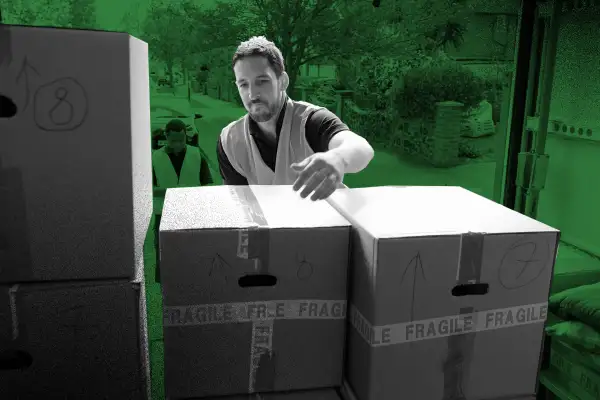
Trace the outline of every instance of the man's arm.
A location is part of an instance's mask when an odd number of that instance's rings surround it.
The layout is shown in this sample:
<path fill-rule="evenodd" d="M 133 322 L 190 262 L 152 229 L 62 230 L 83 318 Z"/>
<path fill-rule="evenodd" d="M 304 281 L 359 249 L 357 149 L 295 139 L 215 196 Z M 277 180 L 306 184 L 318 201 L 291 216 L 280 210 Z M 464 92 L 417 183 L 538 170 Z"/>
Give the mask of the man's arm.
<path fill-rule="evenodd" d="M 346 173 L 357 173 L 364 169 L 372 159 L 374 155 L 374 151 L 368 142 L 363 138 L 350 131 L 347 125 L 342 122 L 335 114 L 326 109 L 320 109 L 312 114 L 307 121 L 305 129 L 306 138 L 309 144 L 315 153 L 322 152 L 333 152 L 338 154 L 343 161 Z"/>
<path fill-rule="evenodd" d="M 240 174 L 235 169 L 231 164 L 223 148 L 220 137 L 219 137 L 217 145 L 217 154 L 219 166 L 219 170 L 223 180 L 223 184 L 228 185 L 248 185 L 248 182 L 246 178 Z"/>

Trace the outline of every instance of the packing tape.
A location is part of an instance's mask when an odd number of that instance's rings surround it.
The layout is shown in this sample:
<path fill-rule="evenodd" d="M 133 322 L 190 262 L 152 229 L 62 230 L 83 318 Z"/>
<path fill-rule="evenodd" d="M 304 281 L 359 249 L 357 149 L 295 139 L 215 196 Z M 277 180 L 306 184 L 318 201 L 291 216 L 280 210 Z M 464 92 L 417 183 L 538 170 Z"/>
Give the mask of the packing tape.
<path fill-rule="evenodd" d="M 268 225 L 257 199 L 249 186 L 230 186 L 232 196 L 244 212 L 248 221 L 252 223 L 253 227 L 239 230 L 237 252 L 238 258 L 253 260 L 254 264 L 254 273 L 259 275 L 268 274 L 269 269 L 270 241 Z M 271 345 L 274 327 L 272 321 L 253 321 L 250 360 L 249 392 L 254 393 L 258 387 L 260 391 L 270 391 L 274 383 L 274 369 L 275 356 Z"/>
<path fill-rule="evenodd" d="M 12 53 L 11 32 L 11 27 L 7 25 L 3 25 L 0 20 L 0 68 L 6 62 L 7 66 L 11 64 L 13 55 Z"/>
<path fill-rule="evenodd" d="M 346 319 L 346 300 L 280 300 L 278 301 L 266 301 L 212 304 L 181 306 L 164 306 L 163 311 L 163 326 L 168 327 L 194 326 L 203 325 L 259 322 L 281 320 L 319 320 Z"/>
<path fill-rule="evenodd" d="M 0 154 L 0 282 L 20 282 L 33 280 L 34 275 L 31 255 L 24 185 L 21 171 L 17 168 L 7 168 L 2 165 L 2 158 Z"/>
<path fill-rule="evenodd" d="M 442 338 L 471 333 L 487 331 L 506 328 L 510 328 L 538 323 L 545 323 L 548 310 L 548 302 L 513 307 L 468 313 L 395 324 L 375 326 L 368 321 L 355 306 L 350 306 L 348 311 L 351 325 L 366 342 L 370 347 L 381 347 Z"/>
<path fill-rule="evenodd" d="M 269 266 L 270 241 L 268 224 L 256 197 L 249 186 L 229 186 L 233 199 L 240 207 L 244 212 L 248 222 L 255 226 L 238 230 L 238 243 L 237 254 L 238 258 L 247 259 L 253 259 L 255 264 L 254 269 L 256 274 L 268 274 Z"/>
<path fill-rule="evenodd" d="M 342 300 L 335 301 L 325 300 L 282 300 L 276 301 L 212 304 L 203 305 L 164 307 L 163 326 L 167 327 L 180 326 L 189 326 L 252 322 L 252 330 L 248 393 L 272 391 L 273 387 L 276 369 L 276 355 L 273 349 L 273 331 L 275 320 L 344 320 L 346 316 L 346 301 Z"/>
<path fill-rule="evenodd" d="M 469 375 L 468 374 L 472 358 L 476 330 L 460 334 L 448 336 L 448 344 L 447 357 L 443 367 L 444 375 L 444 391 L 443 400 L 449 400 L 459 398 L 464 398 L 464 392 L 463 385 L 465 381 L 464 377 Z M 467 233 L 460 236 L 460 245 L 456 285 L 461 285 L 476 284 L 480 283 L 482 266 L 483 254 L 484 235 L 480 233 Z M 474 307 L 462 307 L 459 312 L 462 315 L 476 315 Z"/>
<path fill-rule="evenodd" d="M 12 327 L 12 339 L 14 340 L 18 339 L 19 335 L 19 325 L 17 309 L 17 304 L 16 295 L 19 288 L 18 284 L 11 286 L 8 290 L 9 302 L 11 315 Z"/>

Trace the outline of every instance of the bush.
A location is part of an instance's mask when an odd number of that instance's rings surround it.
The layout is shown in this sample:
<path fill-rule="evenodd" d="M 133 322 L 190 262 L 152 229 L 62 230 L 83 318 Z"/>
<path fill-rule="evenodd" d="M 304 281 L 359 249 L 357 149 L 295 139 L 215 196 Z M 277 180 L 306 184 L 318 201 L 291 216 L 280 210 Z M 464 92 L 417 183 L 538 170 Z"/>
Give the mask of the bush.
<path fill-rule="evenodd" d="M 479 149 L 465 140 L 461 140 L 459 144 L 459 157 L 462 158 L 475 159 L 479 158 L 483 156 L 483 152 Z"/>
<path fill-rule="evenodd" d="M 413 68 L 406 72 L 392 94 L 392 102 L 400 116 L 409 119 L 434 117 L 436 102 L 455 101 L 462 103 L 467 110 L 479 104 L 484 98 L 486 87 L 486 83 L 484 79 L 476 76 L 471 70 L 457 62 L 446 58 L 438 58 L 419 67 Z"/>
<path fill-rule="evenodd" d="M 331 108 L 335 109 L 336 101 L 337 101 L 336 94 L 336 82 L 331 80 L 316 80 L 307 85 L 307 89 L 308 93 L 307 97 L 309 102 L 323 107 Z"/>

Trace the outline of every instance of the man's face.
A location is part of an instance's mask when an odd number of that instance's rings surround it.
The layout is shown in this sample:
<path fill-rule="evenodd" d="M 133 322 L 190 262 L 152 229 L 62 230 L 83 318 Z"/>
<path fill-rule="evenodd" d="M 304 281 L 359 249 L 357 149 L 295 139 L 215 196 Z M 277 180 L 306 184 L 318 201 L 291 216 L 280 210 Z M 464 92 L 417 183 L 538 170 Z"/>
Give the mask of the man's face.
<path fill-rule="evenodd" d="M 241 59 L 236 62 L 234 69 L 238 90 L 243 103 L 250 116 L 257 122 L 266 122 L 272 119 L 279 109 L 285 88 L 283 84 L 283 75 L 278 79 L 273 69 L 266 58 L 261 56 L 250 56 Z"/>
<path fill-rule="evenodd" d="M 185 131 L 167 131 L 166 133 L 167 145 L 169 149 L 177 153 L 183 150 L 186 144 L 186 135 Z"/>

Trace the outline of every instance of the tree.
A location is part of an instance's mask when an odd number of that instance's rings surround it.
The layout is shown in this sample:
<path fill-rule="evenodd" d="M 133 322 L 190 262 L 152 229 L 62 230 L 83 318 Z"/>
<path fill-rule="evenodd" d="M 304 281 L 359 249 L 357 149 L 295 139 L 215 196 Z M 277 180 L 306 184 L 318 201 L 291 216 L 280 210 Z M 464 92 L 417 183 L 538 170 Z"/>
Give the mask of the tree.
<path fill-rule="evenodd" d="M 73 27 L 81 29 L 92 29 L 96 26 L 95 7 L 95 0 L 23 0 L 19 1 L 5 0 L 0 0 L 0 6 L 4 13 L 3 18 L 5 23 L 28 25 L 63 27 Z"/>
<path fill-rule="evenodd" d="M 142 20 L 141 22 L 139 11 L 141 3 L 140 0 L 132 0 L 129 4 L 127 10 L 124 14 L 119 23 L 117 29 L 123 32 L 126 32 L 133 36 L 138 37 L 138 38 L 142 36 Z"/>
<path fill-rule="evenodd" d="M 290 91 L 292 92 L 298 77 L 300 65 L 325 60 L 340 61 L 366 55 L 406 56 L 422 46 L 427 34 L 440 25 L 455 17 L 464 7 L 456 0 L 387 0 L 378 8 L 374 8 L 369 1 L 335 0 L 301 0 L 291 1 L 269 0 L 233 0 L 229 2 L 217 3 L 216 7 L 203 13 L 204 26 L 200 31 L 203 38 L 203 47 L 208 48 L 234 46 L 251 36 L 259 34 L 265 35 L 279 47 L 284 55 L 287 73 L 290 77 Z"/>
<path fill-rule="evenodd" d="M 94 29 L 96 26 L 96 4 L 95 0 L 70 0 L 70 13 L 71 19 L 70 23 L 71 27 L 79 29 Z"/>
<path fill-rule="evenodd" d="M 193 39 L 195 37 L 194 32 L 197 28 L 191 16 L 195 7 L 191 1 L 187 0 L 178 3 L 174 2 L 161 3 L 163 2 L 154 2 L 151 6 L 142 28 L 142 37 L 149 45 L 149 50 L 153 57 L 163 61 L 166 65 L 171 86 L 173 82 L 173 68 L 176 63 L 189 64 L 190 57 L 194 54 L 196 46 Z"/>
<path fill-rule="evenodd" d="M 3 22 L 9 24 L 33 25 L 40 26 L 69 27 L 71 18 L 70 12 L 70 0 L 23 0 L 19 1 L 7 0 L 0 0 L 0 7 L 3 11 Z"/>

